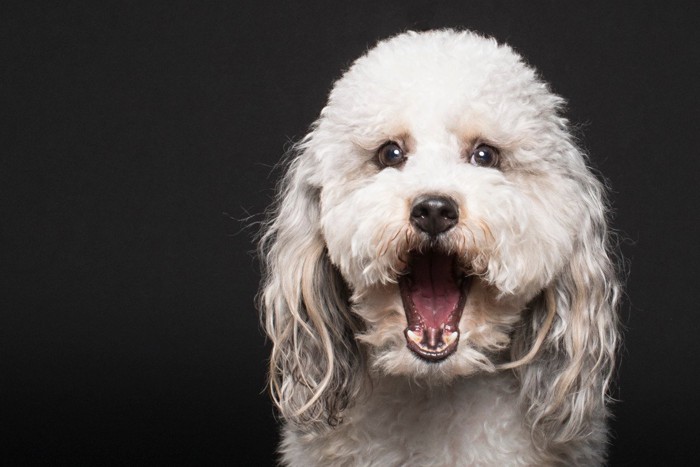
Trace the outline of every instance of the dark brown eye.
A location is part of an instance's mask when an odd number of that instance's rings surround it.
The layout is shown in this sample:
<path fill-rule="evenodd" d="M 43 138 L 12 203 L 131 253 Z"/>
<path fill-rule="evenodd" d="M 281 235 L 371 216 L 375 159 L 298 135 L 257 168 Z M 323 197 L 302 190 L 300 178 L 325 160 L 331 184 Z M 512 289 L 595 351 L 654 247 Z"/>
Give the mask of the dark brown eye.
<path fill-rule="evenodd" d="M 496 167 L 499 162 L 499 154 L 498 150 L 490 146 L 482 144 L 475 148 L 472 152 L 470 156 L 470 163 L 477 166 L 484 167 Z"/>
<path fill-rule="evenodd" d="M 384 167 L 396 166 L 405 160 L 405 154 L 402 148 L 397 144 L 393 142 L 386 142 L 378 151 L 377 155 L 379 163 Z"/>

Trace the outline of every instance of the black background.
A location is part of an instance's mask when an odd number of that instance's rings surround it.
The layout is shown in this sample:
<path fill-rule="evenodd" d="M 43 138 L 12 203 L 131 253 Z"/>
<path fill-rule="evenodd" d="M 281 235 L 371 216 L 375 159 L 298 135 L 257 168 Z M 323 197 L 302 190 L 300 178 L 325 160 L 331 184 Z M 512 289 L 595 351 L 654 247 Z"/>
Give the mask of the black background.
<path fill-rule="evenodd" d="M 452 27 L 475 29 L 512 44 L 569 102 L 568 117 L 581 128 L 583 145 L 611 184 L 615 228 L 626 236 L 621 249 L 629 264 L 628 296 L 622 312 L 626 330 L 611 447 L 611 465 L 685 465 L 696 459 L 700 405 L 698 401 L 698 236 L 698 26 L 694 3 L 512 1 L 374 1 L 341 2 L 98 2 L 29 6 L 28 2 L 0 8 L 1 88 L 0 230 L 3 245 L 0 341 L 0 425 L 3 431 L 0 461 L 28 464 L 198 464 L 267 465 L 273 461 L 277 429 L 264 387 L 266 349 L 253 305 L 258 279 L 252 238 L 280 171 L 272 169 L 291 141 L 300 138 L 321 109 L 334 78 L 378 39 L 409 29 Z"/>

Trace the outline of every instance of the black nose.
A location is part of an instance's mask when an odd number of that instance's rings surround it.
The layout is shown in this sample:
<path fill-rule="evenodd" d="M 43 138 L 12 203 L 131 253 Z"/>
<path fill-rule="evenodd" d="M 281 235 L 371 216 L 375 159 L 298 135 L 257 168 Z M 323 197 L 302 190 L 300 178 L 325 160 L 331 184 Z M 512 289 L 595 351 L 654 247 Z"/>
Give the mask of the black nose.
<path fill-rule="evenodd" d="M 419 197 L 415 200 L 410 213 L 411 221 L 418 229 L 432 236 L 435 236 L 450 229 L 456 225 L 458 218 L 458 208 L 456 202 L 449 198 L 441 196 L 428 195 Z"/>

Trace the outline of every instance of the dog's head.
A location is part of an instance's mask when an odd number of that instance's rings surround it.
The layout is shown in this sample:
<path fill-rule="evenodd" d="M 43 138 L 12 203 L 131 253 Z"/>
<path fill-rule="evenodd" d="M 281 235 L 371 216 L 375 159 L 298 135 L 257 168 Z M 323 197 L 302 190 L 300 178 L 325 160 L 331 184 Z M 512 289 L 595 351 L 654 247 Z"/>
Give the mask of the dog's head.
<path fill-rule="evenodd" d="M 560 113 L 563 103 L 510 48 L 469 32 L 406 33 L 382 42 L 355 63 L 334 86 L 328 102 L 309 134 L 298 144 L 261 243 L 266 276 L 260 302 L 265 324 L 273 345 L 270 374 L 273 395 L 287 420 L 298 423 L 335 418 L 359 390 L 363 372 L 412 375 L 438 385 L 476 372 L 517 371 L 533 422 L 553 424 L 595 412 L 602 404 L 616 346 L 614 303 L 618 294 L 614 272 L 607 251 L 604 188 L 591 174 Z"/>

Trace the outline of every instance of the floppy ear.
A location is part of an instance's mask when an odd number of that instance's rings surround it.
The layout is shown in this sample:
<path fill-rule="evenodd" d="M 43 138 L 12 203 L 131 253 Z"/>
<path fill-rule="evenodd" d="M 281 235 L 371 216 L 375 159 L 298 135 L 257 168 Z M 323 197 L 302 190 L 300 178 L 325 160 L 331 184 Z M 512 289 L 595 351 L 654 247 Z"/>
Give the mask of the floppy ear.
<path fill-rule="evenodd" d="M 606 395 L 614 367 L 618 340 L 618 324 L 616 308 L 620 291 L 616 271 L 611 259 L 609 234 L 606 219 L 606 205 L 603 185 L 581 164 L 580 170 L 571 176 L 579 181 L 584 216 L 580 220 L 580 232 L 575 240 L 573 254 L 559 275 L 530 305 L 525 325 L 514 335 L 512 360 L 520 359 L 536 346 L 540 331 L 549 328 L 536 357 L 528 364 L 516 367 L 515 371 L 521 382 L 521 400 L 533 428 L 534 438 L 538 445 L 552 452 L 560 451 L 556 447 L 574 441 L 595 446 L 605 444 Z M 581 161 L 583 156 L 571 145 L 567 145 L 567 156 Z"/>
<path fill-rule="evenodd" d="M 285 420 L 297 424 L 307 424 L 317 422 L 338 423 L 340 414 L 359 387 L 357 373 L 362 360 L 353 334 L 358 330 L 349 309 L 346 285 L 328 259 L 319 221 L 320 212 L 319 199 L 320 191 L 311 147 L 311 137 L 307 136 L 295 150 L 295 154 L 278 188 L 277 200 L 263 229 L 259 245 L 259 252 L 263 270 L 263 279 L 258 301 L 263 326 L 272 344 L 269 371 L 269 385 L 272 397 Z"/>

